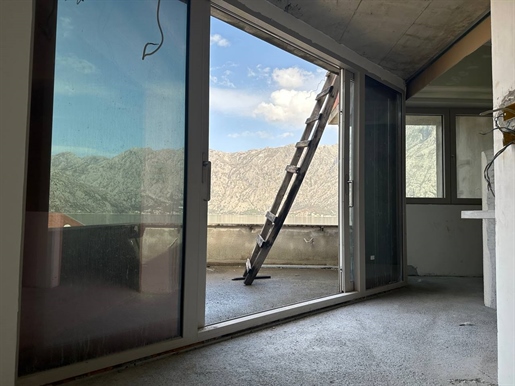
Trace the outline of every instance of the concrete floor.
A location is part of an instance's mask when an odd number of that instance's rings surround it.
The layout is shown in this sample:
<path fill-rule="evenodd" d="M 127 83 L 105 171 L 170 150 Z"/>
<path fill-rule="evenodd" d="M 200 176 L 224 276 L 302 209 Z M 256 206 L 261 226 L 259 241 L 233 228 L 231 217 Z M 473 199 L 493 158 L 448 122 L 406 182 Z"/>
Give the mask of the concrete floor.
<path fill-rule="evenodd" d="M 482 279 L 472 278 L 440 278 L 410 277 L 409 286 L 377 297 L 198 349 L 70 383 L 74 386 L 165 385 L 357 385 L 494 385 L 497 377 L 496 346 L 496 311 L 483 306 Z"/>
<path fill-rule="evenodd" d="M 207 268 L 206 283 L 206 325 L 209 325 L 251 314 L 335 294 L 339 292 L 338 269 L 302 268 L 284 268 L 262 267 L 258 276 L 270 275 L 271 279 L 257 280 L 250 286 L 245 286 L 242 281 L 233 281 L 232 278 L 241 277 L 245 267 L 231 266 L 212 266 Z"/>

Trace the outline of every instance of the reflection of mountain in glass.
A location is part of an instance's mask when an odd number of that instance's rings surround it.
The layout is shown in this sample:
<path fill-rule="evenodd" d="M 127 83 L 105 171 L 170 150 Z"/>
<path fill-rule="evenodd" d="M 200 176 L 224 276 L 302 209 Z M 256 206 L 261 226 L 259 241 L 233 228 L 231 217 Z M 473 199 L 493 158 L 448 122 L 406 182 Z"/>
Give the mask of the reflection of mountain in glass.
<path fill-rule="evenodd" d="M 61 153 L 52 157 L 50 196 L 50 211 L 65 213 L 108 213 L 119 214 L 123 213 L 170 214 L 182 213 L 183 199 L 184 173 L 184 149 L 178 149 L 154 150 L 146 148 L 132 148 L 112 158 L 93 156 L 80 158 L 72 153 Z"/>

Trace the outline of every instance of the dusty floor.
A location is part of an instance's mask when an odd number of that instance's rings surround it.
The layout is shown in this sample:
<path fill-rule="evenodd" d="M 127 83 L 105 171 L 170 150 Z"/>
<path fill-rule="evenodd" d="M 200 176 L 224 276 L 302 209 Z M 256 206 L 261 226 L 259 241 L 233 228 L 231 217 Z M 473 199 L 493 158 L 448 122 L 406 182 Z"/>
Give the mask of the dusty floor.
<path fill-rule="evenodd" d="M 468 278 L 434 278 L 410 277 L 410 286 L 362 302 L 353 304 L 188 352 L 71 383 L 74 386 L 158 385 L 350 385 L 491 385 L 496 383 L 496 315 L 494 310 L 484 307 L 482 296 L 482 279 Z"/>
<path fill-rule="evenodd" d="M 225 266 L 212 266 L 207 268 L 206 281 L 206 325 L 208 325 L 251 314 L 339 293 L 338 282 L 338 269 L 288 268 L 281 268 L 263 267 L 260 271 L 258 276 L 270 276 L 270 279 L 257 280 L 250 286 L 245 286 L 242 281 L 232 281 L 237 277 L 242 277 L 245 267 Z"/>

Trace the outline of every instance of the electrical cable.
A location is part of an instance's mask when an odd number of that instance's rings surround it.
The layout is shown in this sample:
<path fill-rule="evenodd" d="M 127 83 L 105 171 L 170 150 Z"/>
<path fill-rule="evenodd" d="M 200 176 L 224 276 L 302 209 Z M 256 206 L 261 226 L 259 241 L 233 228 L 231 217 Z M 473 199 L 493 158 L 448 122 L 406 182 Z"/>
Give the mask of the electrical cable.
<path fill-rule="evenodd" d="M 489 171 L 492 166 L 494 162 L 509 146 L 514 145 L 515 145 L 515 141 L 510 141 L 512 142 L 507 143 L 504 147 L 497 152 L 492 159 L 486 166 L 484 170 L 484 179 L 486 180 L 487 184 L 487 188 L 492 194 L 495 198 L 495 194 L 494 191 L 492 187 L 491 180 L 489 175 Z"/>
<path fill-rule="evenodd" d="M 493 165 L 495 160 L 511 145 L 515 145 L 515 141 L 511 141 L 508 143 L 494 155 L 491 161 L 486 164 L 483 174 L 485 180 L 487 184 L 487 188 L 492 194 L 495 198 L 495 194 L 492 185 L 491 179 L 489 173 L 490 170 Z M 481 135 L 485 135 L 490 133 L 496 130 L 500 130 L 503 133 L 508 133 L 515 134 L 515 129 L 509 126 L 501 126 L 499 123 L 499 119 L 504 116 L 502 113 L 494 117 L 494 123 L 495 127 L 491 130 L 485 133 L 480 133 Z"/>
<path fill-rule="evenodd" d="M 160 43 L 154 43 L 150 42 L 146 43 L 143 50 L 142 59 L 144 61 L 145 57 L 150 56 L 154 54 L 160 49 L 163 44 L 164 40 L 164 36 L 160 21 L 160 6 L 161 0 L 158 0 L 157 10 L 156 14 L 157 24 L 160 32 L 161 38 L 161 39 Z M 158 47 L 154 49 L 154 51 L 147 53 L 146 50 L 149 45 L 156 46 Z"/>

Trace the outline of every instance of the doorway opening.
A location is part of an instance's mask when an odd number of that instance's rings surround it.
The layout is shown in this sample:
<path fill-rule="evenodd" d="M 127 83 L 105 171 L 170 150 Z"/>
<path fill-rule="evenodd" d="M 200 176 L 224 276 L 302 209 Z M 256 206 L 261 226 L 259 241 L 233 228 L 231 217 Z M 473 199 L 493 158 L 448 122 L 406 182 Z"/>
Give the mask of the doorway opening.
<path fill-rule="evenodd" d="M 272 205 L 295 150 L 295 143 L 300 140 L 307 119 L 312 113 L 316 95 L 322 90 L 328 70 L 296 56 L 212 16 L 211 21 L 209 159 L 211 163 L 211 198 L 208 208 L 205 326 L 252 314 L 340 293 L 341 289 L 340 229 L 339 212 L 339 174 L 341 166 L 339 105 L 335 104 L 332 114 L 302 185 L 278 238 L 259 273 L 258 279 L 250 286 L 243 286 L 241 279 L 259 233 L 265 221 L 265 215 Z"/>

